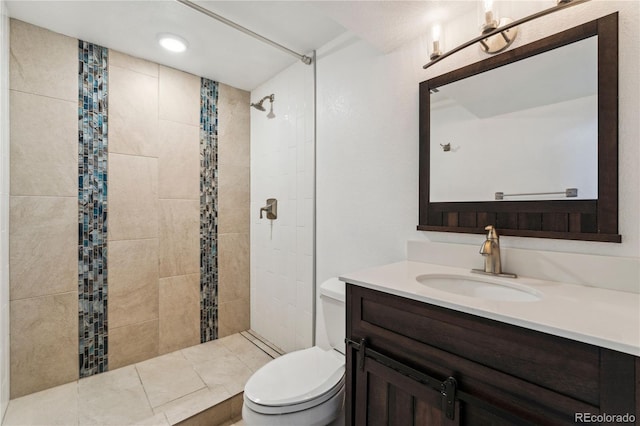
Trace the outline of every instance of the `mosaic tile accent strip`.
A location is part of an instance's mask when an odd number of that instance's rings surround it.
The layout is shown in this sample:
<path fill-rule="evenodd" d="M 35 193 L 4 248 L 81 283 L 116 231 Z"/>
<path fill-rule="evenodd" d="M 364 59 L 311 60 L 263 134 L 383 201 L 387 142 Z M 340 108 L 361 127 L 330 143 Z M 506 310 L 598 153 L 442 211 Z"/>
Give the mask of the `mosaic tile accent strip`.
<path fill-rule="evenodd" d="M 79 56 L 78 149 L 79 157 L 78 180 L 79 224 L 78 247 L 79 283 L 79 376 L 86 377 L 108 370 L 107 254 L 107 174 L 108 144 L 107 132 L 108 90 L 108 49 L 100 46 L 79 40 Z"/>
<path fill-rule="evenodd" d="M 200 304 L 201 330 L 201 343 L 217 339 L 218 329 L 218 267 L 217 244 L 217 220 L 218 201 L 217 186 L 218 178 L 217 155 L 218 129 L 218 113 L 217 109 L 218 93 L 218 83 L 201 77 L 200 149 L 200 278 L 201 300 Z"/>

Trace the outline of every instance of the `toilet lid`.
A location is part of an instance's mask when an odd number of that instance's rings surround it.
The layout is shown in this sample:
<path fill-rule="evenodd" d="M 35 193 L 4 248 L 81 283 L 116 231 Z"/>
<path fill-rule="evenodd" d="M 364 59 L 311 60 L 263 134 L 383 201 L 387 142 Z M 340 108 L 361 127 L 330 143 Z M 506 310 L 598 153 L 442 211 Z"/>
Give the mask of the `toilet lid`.
<path fill-rule="evenodd" d="M 318 347 L 313 347 L 308 349 L 293 352 L 280 357 L 270 362 L 257 371 L 246 383 L 244 391 L 244 399 L 250 402 L 252 406 L 275 407 L 281 407 L 301 404 L 305 406 L 313 405 L 307 403 L 317 399 L 321 399 L 329 393 L 334 394 L 343 377 L 345 369 L 345 359 L 343 355 L 334 350 L 326 351 Z"/>

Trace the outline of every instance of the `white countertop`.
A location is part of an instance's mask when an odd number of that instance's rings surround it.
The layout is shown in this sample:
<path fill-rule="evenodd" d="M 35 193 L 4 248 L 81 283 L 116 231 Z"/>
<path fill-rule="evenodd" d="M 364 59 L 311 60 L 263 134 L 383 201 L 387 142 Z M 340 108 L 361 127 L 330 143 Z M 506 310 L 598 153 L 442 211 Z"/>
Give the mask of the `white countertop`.
<path fill-rule="evenodd" d="M 404 261 L 342 275 L 340 280 L 368 288 L 443 307 L 554 335 L 634 355 L 640 357 L 640 294 L 630 293 L 523 277 L 514 279 L 487 277 L 487 280 L 512 282 L 528 288 L 541 296 L 541 300 L 522 302 L 497 301 L 461 295 L 435 289 L 419 283 L 415 277 L 425 274 L 450 274 L 478 279 L 485 276 L 473 274 L 467 269 L 410 261 Z"/>

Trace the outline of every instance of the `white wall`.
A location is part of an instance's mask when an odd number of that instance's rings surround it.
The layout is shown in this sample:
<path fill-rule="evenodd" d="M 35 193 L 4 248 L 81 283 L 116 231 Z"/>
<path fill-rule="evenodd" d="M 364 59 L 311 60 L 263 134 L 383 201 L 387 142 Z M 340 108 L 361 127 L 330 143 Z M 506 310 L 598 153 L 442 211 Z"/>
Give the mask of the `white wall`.
<path fill-rule="evenodd" d="M 0 423 L 4 415 L 9 399 L 9 283 L 8 251 L 9 195 L 9 83 L 9 20 L 4 0 L 0 4 L 1 11 L 0 22 Z"/>
<path fill-rule="evenodd" d="M 313 266 L 313 171 L 314 163 L 313 140 L 313 68 L 298 62 L 251 92 L 253 103 L 272 93 L 276 96 L 273 105 L 274 118 L 268 118 L 269 102 L 265 101 L 266 113 L 251 109 L 251 328 L 255 331 L 287 352 L 312 346 Z M 276 220 L 259 219 L 259 209 L 264 206 L 267 198 L 276 198 L 278 202 L 278 216 Z"/>
<path fill-rule="evenodd" d="M 418 82 L 486 58 L 475 46 L 466 49 L 425 71 L 421 66 L 428 61 L 428 37 L 425 30 L 425 36 L 385 56 L 352 35 L 344 35 L 318 50 L 317 193 L 317 281 L 357 269 L 404 259 L 406 240 L 426 240 L 479 245 L 483 236 L 416 231 L 418 206 Z M 507 237 L 501 239 L 505 247 L 633 257 L 640 257 L 639 184 L 640 155 L 639 102 L 639 3 L 634 1 L 593 1 L 522 25 L 515 47 L 620 10 L 620 135 L 619 216 L 622 244 Z M 447 50 L 475 36 L 477 28 L 475 12 L 444 26 Z M 515 19 L 549 6 L 546 2 L 503 2 Z"/>

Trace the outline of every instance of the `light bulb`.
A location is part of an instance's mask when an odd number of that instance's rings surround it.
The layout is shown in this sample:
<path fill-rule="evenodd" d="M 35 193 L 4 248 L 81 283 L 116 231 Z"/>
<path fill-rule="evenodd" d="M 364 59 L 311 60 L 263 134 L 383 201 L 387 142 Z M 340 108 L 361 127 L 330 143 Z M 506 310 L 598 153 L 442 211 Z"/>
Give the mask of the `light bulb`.
<path fill-rule="evenodd" d="M 430 59 L 433 60 L 437 58 L 442 55 L 442 52 L 440 46 L 441 29 L 440 25 L 437 24 L 432 27 L 432 52 L 430 55 Z"/>
<path fill-rule="evenodd" d="M 440 40 L 441 33 L 441 29 L 440 25 L 434 25 L 432 28 L 432 41 L 435 42 L 439 42 Z"/>

